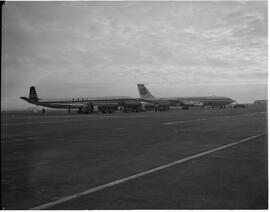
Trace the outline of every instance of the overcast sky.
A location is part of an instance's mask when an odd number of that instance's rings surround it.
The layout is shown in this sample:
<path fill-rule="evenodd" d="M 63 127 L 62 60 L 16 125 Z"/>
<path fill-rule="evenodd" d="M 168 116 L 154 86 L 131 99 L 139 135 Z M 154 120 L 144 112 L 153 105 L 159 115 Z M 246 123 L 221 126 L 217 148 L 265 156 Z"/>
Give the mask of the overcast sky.
<path fill-rule="evenodd" d="M 26 108 L 31 106 L 18 98 L 22 96 L 27 96 L 31 85 L 36 86 L 39 97 L 81 97 L 123 95 L 138 97 L 136 83 L 146 83 L 148 87 L 155 96 L 184 96 L 221 95 L 230 97 L 240 102 L 249 102 L 259 99 L 267 99 L 267 2 L 254 2 L 248 1 L 234 2 L 229 2 L 6 2 L 3 8 L 2 21 L 2 109 Z"/>

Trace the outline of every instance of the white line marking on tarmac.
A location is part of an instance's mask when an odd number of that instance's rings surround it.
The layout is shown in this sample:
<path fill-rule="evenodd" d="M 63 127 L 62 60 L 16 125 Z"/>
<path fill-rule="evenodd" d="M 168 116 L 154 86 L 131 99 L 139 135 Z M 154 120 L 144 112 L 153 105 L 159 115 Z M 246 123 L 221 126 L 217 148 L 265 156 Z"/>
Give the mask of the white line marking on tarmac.
<path fill-rule="evenodd" d="M 122 130 L 126 128 L 121 127 L 119 128 L 115 128 L 115 130 Z"/>
<path fill-rule="evenodd" d="M 26 138 L 17 138 L 9 140 L 5 138 L 2 139 L 1 137 L 1 143 L 5 144 L 8 143 L 20 142 L 25 141 L 30 141 L 40 139 L 40 137 L 30 137 Z"/>
<path fill-rule="evenodd" d="M 86 195 L 105 189 L 113 186 L 118 185 L 123 183 L 143 176 L 171 167 L 199 157 L 218 151 L 238 144 L 244 142 L 260 137 L 266 134 L 266 133 L 256 135 L 252 136 L 239 140 L 229 144 L 225 145 L 194 155 L 175 161 L 143 172 L 136 174 L 117 180 L 113 181 L 109 183 L 105 184 L 92 188 L 89 189 L 85 191 L 81 192 L 62 198 L 55 201 L 49 202 L 32 208 L 29 210 L 35 210 L 46 209 L 51 207 L 80 197 Z"/>
<path fill-rule="evenodd" d="M 203 119 L 195 119 L 185 120 L 173 122 L 170 122 L 162 123 L 162 125 L 168 125 L 179 124 L 187 122 L 196 121 L 208 120 L 205 118 L 201 118 Z"/>
<path fill-rule="evenodd" d="M 265 114 L 267 112 L 255 112 L 257 113 L 253 113 L 253 115 L 261 114 Z"/>
<path fill-rule="evenodd" d="M 161 125 L 170 125 L 183 123 L 186 121 L 178 121 L 176 122 L 170 122 L 164 123 Z"/>
<path fill-rule="evenodd" d="M 222 116 L 219 118 L 232 118 L 240 116 L 249 116 L 261 114 L 265 114 L 267 112 L 257 112 L 253 113 L 247 113 L 239 114 L 228 116 Z"/>
<path fill-rule="evenodd" d="M 208 117 L 211 118 L 231 118 L 241 116 L 248 116 L 262 114 L 266 113 L 264 112 L 257 112 L 255 113 L 247 113 L 234 115 L 228 116 L 212 117 Z M 207 118 L 202 118 L 200 119 L 194 119 L 186 120 L 171 122 L 162 123 L 162 125 L 168 125 L 179 124 L 187 122 L 195 121 L 199 121 L 208 120 Z"/>

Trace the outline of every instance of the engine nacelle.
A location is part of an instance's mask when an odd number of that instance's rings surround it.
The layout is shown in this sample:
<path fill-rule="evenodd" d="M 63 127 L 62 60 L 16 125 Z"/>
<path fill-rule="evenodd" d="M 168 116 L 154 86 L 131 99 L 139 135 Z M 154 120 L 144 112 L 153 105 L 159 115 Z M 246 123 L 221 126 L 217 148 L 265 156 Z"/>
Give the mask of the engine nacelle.
<path fill-rule="evenodd" d="M 141 102 L 134 100 L 126 100 L 128 101 L 124 101 L 119 104 L 120 106 L 120 110 L 124 111 L 125 112 L 138 112 L 142 110 L 142 106 Z"/>
<path fill-rule="evenodd" d="M 82 107 L 79 111 L 81 112 L 79 113 L 87 113 L 85 114 L 92 113 L 94 111 L 94 107 L 92 103 L 88 103 Z"/>
<path fill-rule="evenodd" d="M 182 106 L 191 107 L 201 107 L 205 105 L 201 102 L 197 102 L 187 101 L 183 101 L 182 104 Z"/>
<path fill-rule="evenodd" d="M 101 111 L 103 113 L 111 113 L 116 110 L 118 109 L 119 105 L 118 103 L 102 102 L 97 102 L 99 103 L 95 103 L 96 107 L 98 107 L 98 111 Z"/>
<path fill-rule="evenodd" d="M 205 105 L 203 103 L 199 102 L 195 103 L 194 102 L 193 107 L 203 107 Z"/>
<path fill-rule="evenodd" d="M 155 106 L 155 104 L 153 103 L 145 102 L 141 102 L 142 107 L 142 111 L 154 110 Z"/>
<path fill-rule="evenodd" d="M 124 101 L 122 104 L 122 106 L 127 107 L 141 107 L 142 104 L 140 102 L 136 101 L 128 100 L 129 101 Z"/>
<path fill-rule="evenodd" d="M 78 112 L 81 113 L 86 113 L 86 114 L 95 112 L 99 112 L 100 111 L 104 113 L 110 113 L 118 109 L 119 104 L 117 103 L 103 102 L 99 102 L 95 103 L 91 102 L 84 105 Z"/>

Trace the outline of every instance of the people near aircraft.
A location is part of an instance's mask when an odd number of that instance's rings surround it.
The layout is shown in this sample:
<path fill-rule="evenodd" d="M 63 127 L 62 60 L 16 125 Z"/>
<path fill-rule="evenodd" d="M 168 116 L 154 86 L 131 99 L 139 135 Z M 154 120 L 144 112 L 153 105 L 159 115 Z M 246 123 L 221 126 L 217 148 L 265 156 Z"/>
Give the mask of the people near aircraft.
<path fill-rule="evenodd" d="M 155 104 L 155 112 L 158 112 L 158 104 Z"/>

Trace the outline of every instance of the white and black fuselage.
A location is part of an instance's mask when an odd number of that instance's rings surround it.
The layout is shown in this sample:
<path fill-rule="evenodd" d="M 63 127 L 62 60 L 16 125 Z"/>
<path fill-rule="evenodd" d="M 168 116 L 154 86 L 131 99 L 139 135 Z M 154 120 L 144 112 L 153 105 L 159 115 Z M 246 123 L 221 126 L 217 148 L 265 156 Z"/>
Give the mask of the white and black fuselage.
<path fill-rule="evenodd" d="M 167 104 L 171 106 L 193 107 L 203 107 L 207 106 L 218 107 L 223 107 L 234 102 L 236 102 L 230 98 L 221 96 L 212 96 L 192 97 L 154 97 L 148 90 L 145 86 L 144 84 L 137 84 L 140 96 L 140 99 L 143 101 L 149 102 L 157 104 Z"/>
<path fill-rule="evenodd" d="M 29 97 L 19 97 L 22 99 L 28 102 L 28 103 L 36 105 L 50 108 L 63 109 L 77 109 L 80 111 L 91 112 L 93 111 L 93 107 L 96 106 L 102 109 L 115 110 L 118 106 L 127 107 L 137 108 L 142 105 L 141 104 L 139 100 L 135 98 L 123 96 L 101 97 L 95 97 L 97 98 L 91 97 L 81 98 L 59 99 L 42 99 L 38 98 L 34 85 L 30 89 L 29 93 Z"/>

